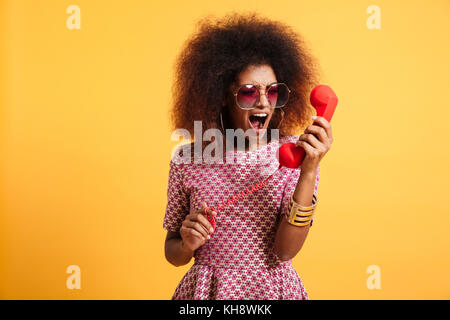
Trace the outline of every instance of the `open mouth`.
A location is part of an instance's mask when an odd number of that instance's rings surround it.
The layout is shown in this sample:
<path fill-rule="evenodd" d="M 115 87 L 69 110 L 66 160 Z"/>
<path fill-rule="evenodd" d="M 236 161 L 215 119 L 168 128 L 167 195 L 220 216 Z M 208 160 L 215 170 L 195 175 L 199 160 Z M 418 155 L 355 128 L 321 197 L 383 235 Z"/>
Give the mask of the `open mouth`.
<path fill-rule="evenodd" d="M 252 128 L 256 130 L 263 129 L 265 125 L 268 118 L 268 115 L 264 113 L 259 113 L 261 114 L 255 114 L 250 116 L 249 118 L 249 122 Z"/>

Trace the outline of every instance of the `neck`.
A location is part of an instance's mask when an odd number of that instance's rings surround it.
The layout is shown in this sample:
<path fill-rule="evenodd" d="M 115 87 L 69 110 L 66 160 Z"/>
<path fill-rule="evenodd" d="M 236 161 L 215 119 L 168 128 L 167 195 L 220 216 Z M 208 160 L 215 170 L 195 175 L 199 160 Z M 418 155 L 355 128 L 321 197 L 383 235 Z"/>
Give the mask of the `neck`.
<path fill-rule="evenodd" d="M 256 141 L 254 143 L 250 143 L 249 138 L 245 138 L 245 149 L 239 148 L 238 149 L 237 137 L 234 137 L 234 141 L 231 141 L 233 146 L 233 150 L 236 151 L 253 151 L 261 147 L 266 145 L 271 142 L 271 137 L 270 130 L 268 127 L 264 135 L 267 137 L 261 136 L 263 137 L 257 137 Z M 225 111 L 222 117 L 223 121 L 223 126 L 221 127 L 225 130 L 228 126 L 229 121 L 228 116 L 226 112 Z M 225 149 L 227 138 L 225 132 L 224 133 L 225 137 L 224 138 L 224 147 Z M 225 126 L 225 128 L 222 127 Z"/>

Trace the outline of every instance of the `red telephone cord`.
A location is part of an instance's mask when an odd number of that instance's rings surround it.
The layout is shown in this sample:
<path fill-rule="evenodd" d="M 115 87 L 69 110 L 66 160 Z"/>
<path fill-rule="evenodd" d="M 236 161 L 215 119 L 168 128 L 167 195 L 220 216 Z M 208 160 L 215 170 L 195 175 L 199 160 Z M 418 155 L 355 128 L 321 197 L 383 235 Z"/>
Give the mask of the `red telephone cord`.
<path fill-rule="evenodd" d="M 211 224 L 214 230 L 216 226 L 215 221 L 215 217 L 207 213 L 207 209 L 210 209 L 216 212 L 223 209 L 231 204 L 244 198 L 250 194 L 262 188 L 267 185 L 268 180 L 282 167 L 282 165 L 278 165 L 280 166 L 271 174 L 266 178 L 248 188 L 247 187 L 245 191 L 242 191 L 236 196 L 229 197 L 227 201 L 222 201 L 222 202 L 216 209 L 213 207 L 207 207 L 204 209 L 204 213 L 208 220 Z"/>

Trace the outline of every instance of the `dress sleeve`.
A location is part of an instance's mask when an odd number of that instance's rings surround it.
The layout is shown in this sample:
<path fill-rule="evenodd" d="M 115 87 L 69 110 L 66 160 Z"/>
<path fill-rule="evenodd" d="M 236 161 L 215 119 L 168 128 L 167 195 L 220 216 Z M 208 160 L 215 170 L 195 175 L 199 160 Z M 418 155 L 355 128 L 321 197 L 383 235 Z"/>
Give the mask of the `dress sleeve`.
<path fill-rule="evenodd" d="M 283 192 L 281 207 L 280 214 L 282 218 L 283 216 L 287 210 L 288 205 L 290 198 L 294 192 L 300 175 L 300 170 L 295 169 L 288 179 L 285 188 Z M 318 166 L 315 182 L 314 192 L 313 192 L 316 197 L 317 200 L 318 198 L 317 194 L 318 192 L 319 177 L 320 169 L 320 163 Z"/>
<path fill-rule="evenodd" d="M 167 201 L 164 219 L 163 222 L 163 228 L 169 231 L 178 232 L 186 215 L 189 213 L 190 204 L 189 203 L 190 195 L 186 190 L 183 181 L 183 171 L 185 163 L 176 163 L 172 158 L 170 164 L 167 193 Z"/>

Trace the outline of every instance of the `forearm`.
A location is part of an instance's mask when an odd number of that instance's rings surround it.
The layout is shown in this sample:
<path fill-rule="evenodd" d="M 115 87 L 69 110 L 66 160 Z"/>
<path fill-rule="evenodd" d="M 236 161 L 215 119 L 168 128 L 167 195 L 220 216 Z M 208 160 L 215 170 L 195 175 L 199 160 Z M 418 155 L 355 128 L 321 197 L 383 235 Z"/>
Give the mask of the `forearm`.
<path fill-rule="evenodd" d="M 193 256 L 194 252 L 185 246 L 184 246 L 182 238 L 173 238 L 166 240 L 165 247 L 165 254 L 166 258 L 169 262 L 175 266 L 181 266 L 189 263 Z"/>
<path fill-rule="evenodd" d="M 289 224 L 285 218 L 283 217 L 280 221 L 277 231 L 274 246 L 274 252 L 280 259 L 284 261 L 292 259 L 301 249 L 309 231 L 310 224 L 300 227 Z M 294 201 L 303 206 L 311 206 L 313 197 L 316 176 L 316 172 L 303 172 L 301 171 L 299 179 L 293 194 Z"/>

